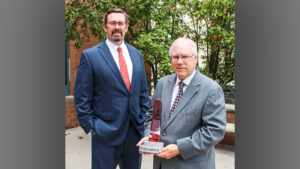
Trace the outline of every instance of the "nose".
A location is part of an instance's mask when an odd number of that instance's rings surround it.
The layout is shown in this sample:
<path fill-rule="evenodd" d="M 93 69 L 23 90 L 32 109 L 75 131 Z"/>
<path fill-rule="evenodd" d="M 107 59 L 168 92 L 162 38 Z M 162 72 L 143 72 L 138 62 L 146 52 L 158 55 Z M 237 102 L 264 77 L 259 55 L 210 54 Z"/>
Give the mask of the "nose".
<path fill-rule="evenodd" d="M 179 56 L 177 63 L 178 63 L 182 64 L 183 62 L 182 58 L 180 57 Z"/>

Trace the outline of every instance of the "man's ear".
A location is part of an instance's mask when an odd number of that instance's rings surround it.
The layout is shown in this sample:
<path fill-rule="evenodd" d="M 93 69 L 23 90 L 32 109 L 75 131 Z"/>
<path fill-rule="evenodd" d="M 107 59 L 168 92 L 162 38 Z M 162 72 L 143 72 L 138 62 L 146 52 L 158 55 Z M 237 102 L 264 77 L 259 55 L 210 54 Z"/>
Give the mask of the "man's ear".
<path fill-rule="evenodd" d="M 199 57 L 199 55 L 197 54 L 196 53 L 195 57 L 198 63 Z"/>
<path fill-rule="evenodd" d="M 102 25 L 104 31 L 107 32 L 107 26 L 104 22 Z"/>
<path fill-rule="evenodd" d="M 127 33 L 129 25 L 127 22 L 125 30 L 126 34 Z"/>

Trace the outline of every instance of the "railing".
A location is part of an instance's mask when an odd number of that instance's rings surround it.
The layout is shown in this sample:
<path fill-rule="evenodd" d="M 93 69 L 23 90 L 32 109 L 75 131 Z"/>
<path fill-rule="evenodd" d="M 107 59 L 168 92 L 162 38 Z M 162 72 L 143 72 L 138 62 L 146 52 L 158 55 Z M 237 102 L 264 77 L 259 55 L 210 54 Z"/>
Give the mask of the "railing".
<path fill-rule="evenodd" d="M 227 103 L 231 103 L 234 104 L 235 102 L 235 86 L 224 86 L 223 89 L 225 98 L 225 102 Z"/>

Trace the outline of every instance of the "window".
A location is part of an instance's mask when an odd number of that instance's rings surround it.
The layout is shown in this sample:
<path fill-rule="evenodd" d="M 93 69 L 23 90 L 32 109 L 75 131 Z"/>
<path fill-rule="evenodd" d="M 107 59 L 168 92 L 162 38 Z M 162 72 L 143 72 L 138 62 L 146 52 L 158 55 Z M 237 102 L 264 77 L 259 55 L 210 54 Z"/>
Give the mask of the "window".
<path fill-rule="evenodd" d="M 70 83 L 69 76 L 70 78 L 69 73 L 69 42 L 65 42 L 65 96 L 70 94 Z M 67 24 L 66 25 L 67 27 Z"/>

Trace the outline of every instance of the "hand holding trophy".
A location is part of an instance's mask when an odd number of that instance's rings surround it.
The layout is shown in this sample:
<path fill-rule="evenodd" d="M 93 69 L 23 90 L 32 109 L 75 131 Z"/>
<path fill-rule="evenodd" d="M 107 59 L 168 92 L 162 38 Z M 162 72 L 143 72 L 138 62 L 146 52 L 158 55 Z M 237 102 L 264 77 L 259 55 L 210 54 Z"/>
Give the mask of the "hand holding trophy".
<path fill-rule="evenodd" d="M 143 152 L 152 153 L 159 153 L 160 150 L 164 147 L 164 143 L 162 142 L 160 142 L 160 135 L 161 127 L 160 129 L 161 121 L 161 116 L 162 104 L 160 100 L 158 99 L 154 101 L 151 124 L 149 141 L 145 141 L 144 144 L 139 146 L 139 151 Z"/>

